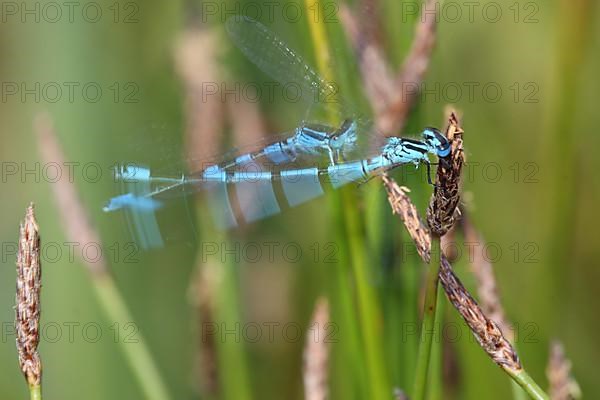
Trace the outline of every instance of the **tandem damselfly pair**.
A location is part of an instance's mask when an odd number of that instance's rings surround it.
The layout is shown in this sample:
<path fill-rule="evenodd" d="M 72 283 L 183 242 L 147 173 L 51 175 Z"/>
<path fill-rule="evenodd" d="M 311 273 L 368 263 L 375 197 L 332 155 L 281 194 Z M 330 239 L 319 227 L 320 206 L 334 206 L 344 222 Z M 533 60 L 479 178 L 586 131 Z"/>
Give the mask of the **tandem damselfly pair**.
<path fill-rule="evenodd" d="M 353 182 L 362 182 L 404 164 L 425 164 L 429 167 L 429 154 L 444 158 L 451 152 L 448 140 L 434 127 L 422 130 L 420 139 L 389 137 L 377 151 L 360 151 L 357 140 L 362 131 L 360 120 L 353 117 L 345 119 L 339 126 L 302 122 L 294 131 L 255 151 L 241 154 L 222 161 L 202 166 L 196 173 L 167 176 L 140 165 L 124 165 L 114 171 L 120 187 L 120 193 L 109 200 L 103 210 L 109 212 L 121 210 L 129 214 L 128 220 L 142 247 L 148 248 L 163 246 L 165 238 L 156 219 L 156 213 L 175 199 L 202 192 L 208 203 L 214 222 L 218 228 L 227 229 L 262 219 L 279 213 L 284 209 L 302 204 L 322 195 L 328 187 L 335 189 Z M 284 84 L 295 81 L 316 97 L 326 98 L 334 89 L 293 50 L 262 24 L 248 17 L 237 16 L 227 19 L 226 27 L 231 39 L 244 55 L 264 72 Z"/>

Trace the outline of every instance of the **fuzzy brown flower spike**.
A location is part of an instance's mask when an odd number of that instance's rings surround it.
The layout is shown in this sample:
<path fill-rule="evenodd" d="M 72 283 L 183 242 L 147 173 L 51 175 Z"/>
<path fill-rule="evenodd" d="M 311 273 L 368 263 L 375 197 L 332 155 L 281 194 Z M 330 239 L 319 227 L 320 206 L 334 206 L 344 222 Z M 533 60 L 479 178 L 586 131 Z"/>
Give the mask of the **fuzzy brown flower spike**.
<path fill-rule="evenodd" d="M 37 348 L 39 343 L 41 278 L 40 245 L 39 229 L 34 214 L 34 207 L 31 203 L 26 212 L 25 220 L 20 226 L 20 232 L 17 257 L 16 312 L 15 320 L 16 342 L 18 352 L 20 367 L 27 381 L 30 386 L 39 386 L 41 382 L 42 368 L 41 361 Z"/>
<path fill-rule="evenodd" d="M 556 340 L 551 343 L 549 361 L 547 369 L 547 375 L 550 386 L 549 391 L 551 400 L 572 400 L 581 398 L 581 391 L 578 384 L 571 375 L 571 363 L 567 358 L 562 343 Z"/>
<path fill-rule="evenodd" d="M 435 183 L 435 189 L 427 211 L 427 222 L 433 234 L 439 237 L 443 236 L 453 226 L 460 198 L 460 179 L 462 168 L 464 161 L 463 148 L 462 129 L 455 113 L 451 112 L 449 119 L 449 124 L 446 133 L 446 137 L 451 141 L 451 151 L 450 155 L 439 160 Z"/>
<path fill-rule="evenodd" d="M 476 339 L 480 345 L 486 352 L 499 366 L 513 374 L 519 373 L 522 369 L 518 355 L 510 343 L 503 335 L 500 329 L 496 323 L 485 315 L 477 303 L 467 291 L 459 280 L 455 275 L 449 263 L 446 258 L 442 255 L 439 273 L 439 277 L 448 298 L 459 312 L 471 330 Z"/>
<path fill-rule="evenodd" d="M 326 298 L 320 298 L 316 304 L 311 326 L 316 326 L 317 331 L 316 340 L 314 335 L 308 335 L 304 351 L 304 355 L 303 377 L 305 393 L 305 400 L 324 400 L 328 398 L 328 374 L 330 346 L 327 339 L 327 329 L 330 320 L 329 309 L 329 303 Z"/>

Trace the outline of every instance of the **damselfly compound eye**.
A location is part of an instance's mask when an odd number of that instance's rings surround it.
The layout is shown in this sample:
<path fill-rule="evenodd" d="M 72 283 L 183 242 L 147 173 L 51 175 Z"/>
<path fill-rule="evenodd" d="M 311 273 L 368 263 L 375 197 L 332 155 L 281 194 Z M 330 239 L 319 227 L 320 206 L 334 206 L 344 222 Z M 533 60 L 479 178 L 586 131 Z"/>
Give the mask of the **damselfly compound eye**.
<path fill-rule="evenodd" d="M 437 129 L 432 127 L 429 127 L 424 130 L 422 134 L 424 138 L 426 143 L 433 148 L 439 157 L 445 157 L 449 155 L 450 151 L 450 143 L 446 137 Z"/>

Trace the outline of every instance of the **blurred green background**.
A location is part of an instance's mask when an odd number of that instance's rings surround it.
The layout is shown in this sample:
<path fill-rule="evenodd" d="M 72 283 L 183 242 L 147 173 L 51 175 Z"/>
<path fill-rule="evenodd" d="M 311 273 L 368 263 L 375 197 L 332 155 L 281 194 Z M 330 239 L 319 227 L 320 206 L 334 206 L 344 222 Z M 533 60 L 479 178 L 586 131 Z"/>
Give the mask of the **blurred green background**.
<path fill-rule="evenodd" d="M 420 277 L 423 268 L 397 220 L 385 205 L 385 191 L 376 180 L 359 189 L 355 200 L 370 233 L 385 235 L 384 246 L 373 248 L 362 275 L 350 267 L 348 245 L 339 234 L 339 202 L 322 199 L 231 235 L 231 243 L 295 243 L 304 253 L 298 262 L 289 262 L 277 251 L 273 260 L 216 263 L 221 282 L 212 289 L 215 320 L 236 331 L 235 323 L 278 324 L 273 341 L 264 335 L 257 343 L 230 335 L 217 341 L 219 394 L 208 394 L 201 384 L 198 355 L 204 345 L 192 288 L 198 271 L 215 260 L 203 264 L 202 243 L 229 243 L 200 225 L 201 233 L 166 249 L 135 253 L 135 263 L 124 260 L 127 232 L 122 216 L 103 214 L 101 207 L 114 191 L 108 167 L 124 160 L 174 162 L 185 152 L 186 86 L 176 65 L 176 55 L 184 33 L 191 28 L 214 33 L 219 51 L 200 56 L 200 65 L 216 65 L 224 82 L 261 82 L 268 79 L 233 50 L 222 29 L 226 16 L 263 10 L 263 20 L 316 66 L 304 3 L 275 3 L 272 19 L 261 2 L 75 2 L 74 10 L 59 4 L 60 15 L 47 2 L 2 2 L 0 33 L 2 199 L 0 237 L 3 245 L 0 296 L 2 329 L 0 391 L 1 399 L 22 399 L 28 394 L 19 372 L 11 325 L 14 317 L 14 245 L 26 205 L 34 200 L 45 248 L 41 353 L 44 367 L 44 392 L 47 399 L 139 399 L 145 397 L 120 349 L 137 343 L 114 343 L 115 324 L 102 311 L 89 276 L 79 259 L 68 257 L 67 239 L 42 162 L 32 122 L 37 113 L 49 111 L 68 161 L 99 165 L 104 176 L 97 182 L 86 181 L 76 168 L 75 185 L 99 232 L 117 284 L 132 314 L 136 334 L 144 337 L 173 399 L 216 398 L 302 399 L 302 350 L 307 330 L 299 340 L 288 340 L 278 328 L 290 323 L 307 329 L 317 296 L 329 298 L 336 339 L 332 349 L 331 398 L 377 398 L 374 386 L 387 382 L 390 386 L 411 390 L 415 365 Z M 594 150 L 600 147 L 597 106 L 600 39 L 599 9 L 593 0 L 556 1 L 475 3 L 449 2 L 442 6 L 436 45 L 422 94 L 404 134 L 413 134 L 424 125 L 442 126 L 445 106 L 450 103 L 462 112 L 467 152 L 465 189 L 475 225 L 500 254 L 493 258 L 503 303 L 510 320 L 517 326 L 519 355 L 530 373 L 544 388 L 549 339 L 562 339 L 585 398 L 600 396 L 595 360 L 600 358 L 597 285 L 600 280 L 598 269 L 598 158 Z M 444 297 L 444 323 L 456 323 L 463 336 L 444 346 L 445 389 L 430 398 L 511 399 L 510 380 L 484 355 Z M 362 22 L 368 22 L 370 6 L 380 18 L 382 40 L 392 66 L 398 68 L 411 43 L 416 16 L 408 12 L 411 3 L 383 0 L 351 4 Z M 340 3 L 323 2 L 323 10 L 334 10 L 334 22 L 326 24 L 336 77 L 355 104 L 363 104 L 358 69 L 336 18 Z M 258 104 L 269 133 L 290 130 L 298 120 L 300 105 L 262 99 Z M 413 188 L 412 196 L 423 212 L 431 189 L 408 168 L 393 175 Z M 467 270 L 467 248 L 455 267 L 466 285 L 475 292 L 474 281 Z M 322 253 L 328 243 L 336 250 L 333 264 L 312 256 L 315 244 Z M 188 216 L 182 211 L 171 216 L 185 236 Z M 284 6 L 304 13 L 292 22 L 282 16 Z M 364 300 L 372 315 L 365 317 L 363 306 L 347 307 Z M 379 364 L 377 382 L 372 381 L 371 363 Z M 97 86 L 103 91 L 96 102 L 88 97 Z M 379 216 L 364 208 L 378 203 Z M 216 125 L 216 116 L 200 122 Z M 73 98 L 69 97 L 67 85 L 74 85 Z"/>

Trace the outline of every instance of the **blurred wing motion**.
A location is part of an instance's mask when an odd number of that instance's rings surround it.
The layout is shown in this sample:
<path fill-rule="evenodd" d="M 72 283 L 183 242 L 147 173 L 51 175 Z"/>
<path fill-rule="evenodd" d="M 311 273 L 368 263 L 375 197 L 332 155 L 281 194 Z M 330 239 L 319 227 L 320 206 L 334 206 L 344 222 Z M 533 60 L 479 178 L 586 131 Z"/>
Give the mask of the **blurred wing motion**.
<path fill-rule="evenodd" d="M 224 229 L 231 228 L 244 223 L 250 223 L 278 213 L 284 208 L 296 206 L 324 194 L 324 186 L 329 185 L 335 189 L 351 182 L 366 180 L 378 170 L 391 166 L 381 155 L 367 159 L 340 163 L 323 167 L 291 169 L 267 169 L 262 164 L 252 161 L 240 165 L 232 170 L 225 169 L 217 165 L 211 166 L 199 173 L 170 178 L 162 176 L 153 176 L 151 170 L 142 166 L 123 166 L 116 172 L 116 176 L 125 189 L 124 193 L 112 198 L 104 208 L 107 212 L 122 209 L 133 210 L 142 213 L 151 213 L 163 207 L 171 199 L 203 192 L 207 196 L 217 227 Z"/>
<path fill-rule="evenodd" d="M 118 184 L 119 194 L 111 199 L 103 209 L 107 211 L 126 210 L 128 223 L 143 248 L 162 247 L 165 241 L 155 214 L 175 199 L 186 198 L 201 192 L 208 203 L 215 225 L 221 229 L 228 229 L 244 223 L 250 223 L 277 213 L 283 208 L 295 206 L 318 196 L 323 193 L 319 178 L 328 168 L 319 170 L 319 165 L 333 165 L 340 162 L 354 147 L 357 125 L 353 120 L 347 120 L 338 128 L 316 124 L 307 124 L 296 129 L 294 134 L 260 148 L 254 152 L 248 152 L 216 164 L 200 165 L 200 173 L 169 175 L 138 165 L 124 165 L 115 170 L 115 179 Z M 273 181 L 278 181 L 275 189 Z"/>
<path fill-rule="evenodd" d="M 285 86 L 294 85 L 300 87 L 302 97 L 311 102 L 336 102 L 337 89 L 334 85 L 327 82 L 309 66 L 309 64 L 271 31 L 259 22 L 248 17 L 239 15 L 228 18 L 226 22 L 226 30 L 234 43 L 248 59 L 264 72 Z"/>
<path fill-rule="evenodd" d="M 318 106 L 319 110 L 325 111 L 325 115 L 330 116 L 332 112 L 341 119 L 352 118 L 357 125 L 360 132 L 360 142 L 353 149 L 362 151 L 353 157 L 362 157 L 373 143 L 380 143 L 380 138 L 384 136 L 377 133 L 372 120 L 349 105 L 347 99 L 340 94 L 338 85 L 327 81 L 316 72 L 299 54 L 290 47 L 273 32 L 259 22 L 246 16 L 237 15 L 226 19 L 226 29 L 232 41 L 245 56 L 249 60 L 266 74 L 285 86 L 294 85 L 300 89 L 302 97 L 313 107 Z"/>
<path fill-rule="evenodd" d="M 170 203 L 170 199 L 185 199 L 200 192 L 205 196 L 217 229 L 227 229 L 253 222 L 276 214 L 286 208 L 297 206 L 322 195 L 327 187 L 335 189 L 352 182 L 363 182 L 382 172 L 406 163 L 429 163 L 428 153 L 447 156 L 447 149 L 441 150 L 433 139 L 417 140 L 391 137 L 375 156 L 345 161 L 337 153 L 344 153 L 345 140 L 339 148 L 334 147 L 337 138 L 354 134 L 355 124 L 347 120 L 339 129 L 330 128 L 326 131 L 316 131 L 311 128 L 308 133 L 300 129 L 289 139 L 277 142 L 254 153 L 247 153 L 227 162 L 210 165 L 199 172 L 187 175 L 167 176 L 153 173 L 150 169 L 142 166 L 122 166 L 116 172 L 116 178 L 121 187 L 120 195 L 112 198 L 104 208 L 106 212 L 124 209 L 130 214 L 129 221 L 141 246 L 145 248 L 160 247 L 165 243 L 155 213 Z M 306 134 L 313 139 L 306 144 L 301 138 Z M 424 136 L 436 133 L 426 128 Z"/>
<path fill-rule="evenodd" d="M 191 174 L 166 175 L 143 166 L 132 165 L 119 167 L 114 173 L 119 186 L 119 194 L 111 199 L 103 209 L 108 212 L 123 209 L 126 213 L 130 228 L 143 248 L 163 247 L 167 238 L 157 215 L 177 199 L 186 202 L 198 193 L 203 193 L 217 228 L 227 229 L 275 215 L 284 209 L 302 204 L 323 194 L 327 186 L 335 189 L 348 183 L 363 181 L 384 171 L 405 163 L 429 163 L 427 154 L 447 155 L 449 145 L 438 131 L 432 128 L 423 131 L 423 141 L 390 137 L 377 155 L 370 157 L 356 150 L 357 132 L 363 130 L 363 120 L 347 119 L 338 127 L 308 123 L 303 123 L 291 134 L 254 151 L 244 153 L 221 162 L 198 166 L 199 172 Z M 283 84 L 300 84 L 303 91 L 317 99 L 326 99 L 336 94 L 335 88 L 329 85 L 294 52 L 263 25 L 249 18 L 237 16 L 227 20 L 227 30 L 237 45 L 252 62 Z M 162 218 L 173 224 L 172 218 Z"/>

